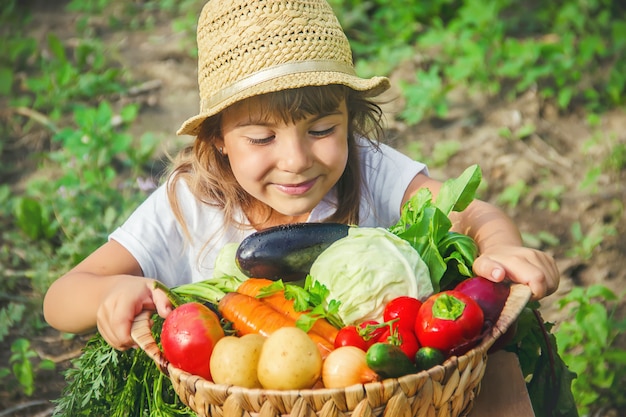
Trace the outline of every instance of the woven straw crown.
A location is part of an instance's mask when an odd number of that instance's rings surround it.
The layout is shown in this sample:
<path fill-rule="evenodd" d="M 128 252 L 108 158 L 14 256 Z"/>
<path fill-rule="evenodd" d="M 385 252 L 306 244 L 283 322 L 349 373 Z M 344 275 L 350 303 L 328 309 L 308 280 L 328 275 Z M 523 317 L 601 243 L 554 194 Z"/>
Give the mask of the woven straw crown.
<path fill-rule="evenodd" d="M 200 113 L 185 121 L 177 133 L 181 134 L 197 135 L 201 124 L 206 118 L 212 116 L 238 101 L 261 94 L 302 87 L 341 84 L 374 97 L 390 87 L 386 77 L 359 78 L 354 70 L 350 45 L 330 5 L 324 0 L 212 0 L 205 5 L 199 18 L 197 34 L 198 52 L 198 79 L 200 98 Z"/>

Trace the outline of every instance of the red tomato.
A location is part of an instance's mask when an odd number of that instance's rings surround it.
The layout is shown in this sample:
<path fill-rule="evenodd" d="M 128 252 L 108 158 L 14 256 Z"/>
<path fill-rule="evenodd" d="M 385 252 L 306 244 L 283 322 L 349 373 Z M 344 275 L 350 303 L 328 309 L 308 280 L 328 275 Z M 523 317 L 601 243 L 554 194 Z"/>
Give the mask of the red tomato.
<path fill-rule="evenodd" d="M 393 299 L 384 307 L 383 318 L 386 323 L 392 320 L 397 320 L 392 324 L 396 327 L 409 329 L 413 331 L 416 316 L 422 304 L 418 299 L 408 296 L 400 296 Z"/>
<path fill-rule="evenodd" d="M 388 327 L 373 320 L 369 320 L 356 325 L 349 325 L 339 330 L 334 343 L 334 347 L 337 348 L 341 346 L 355 346 L 365 351 L 380 339 L 382 334 L 386 331 Z"/>
<path fill-rule="evenodd" d="M 192 374 L 200 376 L 208 380 L 212 380 L 209 367 L 210 359 L 214 346 L 225 334 L 215 313 L 203 304 L 195 302 L 190 302 L 179 306 L 172 311 L 164 321 L 161 333 L 161 341 L 164 354 L 167 360 L 176 367 Z"/>
<path fill-rule="evenodd" d="M 358 348 L 366 352 L 368 348 L 368 341 L 365 341 L 363 337 L 359 333 L 357 327 L 353 325 L 349 325 L 339 330 L 335 339 L 334 343 L 334 347 L 337 348 L 344 346 L 353 346 Z"/>
<path fill-rule="evenodd" d="M 414 331 L 404 328 L 397 328 L 397 335 L 399 342 L 399 346 L 411 361 L 414 361 L 416 352 L 420 349 L 420 345 Z"/>
<path fill-rule="evenodd" d="M 368 342 L 368 346 L 372 345 L 380 339 L 383 334 L 388 330 L 388 326 L 384 323 L 380 323 L 374 320 L 368 320 L 358 324 L 359 331 L 363 338 Z"/>
<path fill-rule="evenodd" d="M 424 302 L 418 313 L 415 324 L 415 331 L 420 345 L 436 348 L 447 353 L 461 354 L 473 347 L 481 333 L 484 320 L 483 312 L 478 303 L 468 296 L 455 290 L 450 290 L 434 294 Z"/>
<path fill-rule="evenodd" d="M 415 361 L 415 353 L 419 350 L 420 346 L 419 342 L 415 334 L 413 329 L 401 328 L 393 328 L 393 330 L 387 329 L 379 339 L 379 342 L 390 344 L 398 346 L 407 356 L 411 361 Z"/>

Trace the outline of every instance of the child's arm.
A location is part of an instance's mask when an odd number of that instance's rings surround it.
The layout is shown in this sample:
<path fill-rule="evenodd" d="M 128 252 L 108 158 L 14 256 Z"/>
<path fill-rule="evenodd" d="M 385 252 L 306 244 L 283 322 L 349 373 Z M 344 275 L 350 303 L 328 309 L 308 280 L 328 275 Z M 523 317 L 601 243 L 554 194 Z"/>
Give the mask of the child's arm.
<path fill-rule="evenodd" d="M 134 257 L 116 241 L 109 241 L 71 270 L 52 284 L 44 298 L 44 315 L 47 322 L 58 330 L 71 333 L 81 333 L 97 329 L 109 344 L 118 349 L 124 349 L 135 345 L 130 336 L 130 327 L 134 317 L 144 309 L 157 310 L 159 314 L 165 317 L 172 308 L 163 291 L 153 289 L 153 280 L 142 277 L 142 271 Z"/>
<path fill-rule="evenodd" d="M 450 216 L 453 223 L 453 230 L 469 235 L 475 240 L 479 248 L 479 257 L 475 260 L 473 268 L 475 274 L 497 281 L 501 281 L 506 278 L 512 281 L 529 285 L 535 299 L 539 299 L 554 292 L 557 288 L 559 283 L 559 271 L 552 256 L 544 252 L 529 248 L 523 246 L 520 232 L 511 219 L 502 211 L 493 205 L 476 199 L 461 213 L 452 212 Z M 418 174 L 411 183 L 406 192 L 404 202 L 420 188 L 429 188 L 435 197 L 439 191 L 441 183 L 422 174 Z"/>

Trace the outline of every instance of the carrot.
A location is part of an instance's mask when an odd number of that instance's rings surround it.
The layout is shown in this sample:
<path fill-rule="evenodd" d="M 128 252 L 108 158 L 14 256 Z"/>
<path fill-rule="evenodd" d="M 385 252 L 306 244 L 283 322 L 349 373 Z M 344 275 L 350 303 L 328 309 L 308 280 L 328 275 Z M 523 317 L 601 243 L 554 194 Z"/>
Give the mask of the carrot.
<path fill-rule="evenodd" d="M 266 337 L 281 327 L 296 327 L 295 320 L 277 311 L 265 302 L 250 296 L 236 292 L 232 292 L 227 294 L 218 302 L 218 309 L 221 315 L 232 323 L 234 328 L 242 335 L 253 333 L 257 333 Z M 323 360 L 335 347 L 321 336 L 313 331 L 309 331 L 308 335 L 315 342 Z"/>
<path fill-rule="evenodd" d="M 285 298 L 284 291 L 280 291 L 268 296 L 260 298 L 263 301 L 271 305 L 271 307 L 297 321 L 306 312 L 299 312 L 294 309 L 294 300 L 289 300 Z M 262 278 L 249 278 L 238 286 L 237 292 L 248 295 L 252 297 L 257 297 L 262 289 L 273 283 L 271 280 Z M 339 330 L 323 318 L 319 318 L 314 323 L 311 330 L 323 337 L 333 346 Z"/>

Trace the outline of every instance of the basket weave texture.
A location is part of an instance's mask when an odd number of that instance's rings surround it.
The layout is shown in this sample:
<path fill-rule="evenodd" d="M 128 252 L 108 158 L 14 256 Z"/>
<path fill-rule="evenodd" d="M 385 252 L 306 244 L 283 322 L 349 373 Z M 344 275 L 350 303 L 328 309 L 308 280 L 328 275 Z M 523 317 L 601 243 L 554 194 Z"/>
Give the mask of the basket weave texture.
<path fill-rule="evenodd" d="M 151 312 L 145 311 L 138 315 L 133 324 L 131 334 L 135 341 L 170 379 L 177 394 L 200 417 L 380 417 L 453 417 L 466 416 L 471 410 L 486 368 L 488 350 L 499 336 L 503 334 L 517 318 L 529 300 L 531 293 L 526 285 L 514 284 L 498 321 L 489 334 L 473 349 L 461 356 L 450 358 L 443 364 L 421 372 L 391 379 L 338 389 L 278 390 L 251 389 L 233 386 L 215 384 L 200 377 L 192 375 L 168 363 L 155 341 L 150 328 Z"/>

